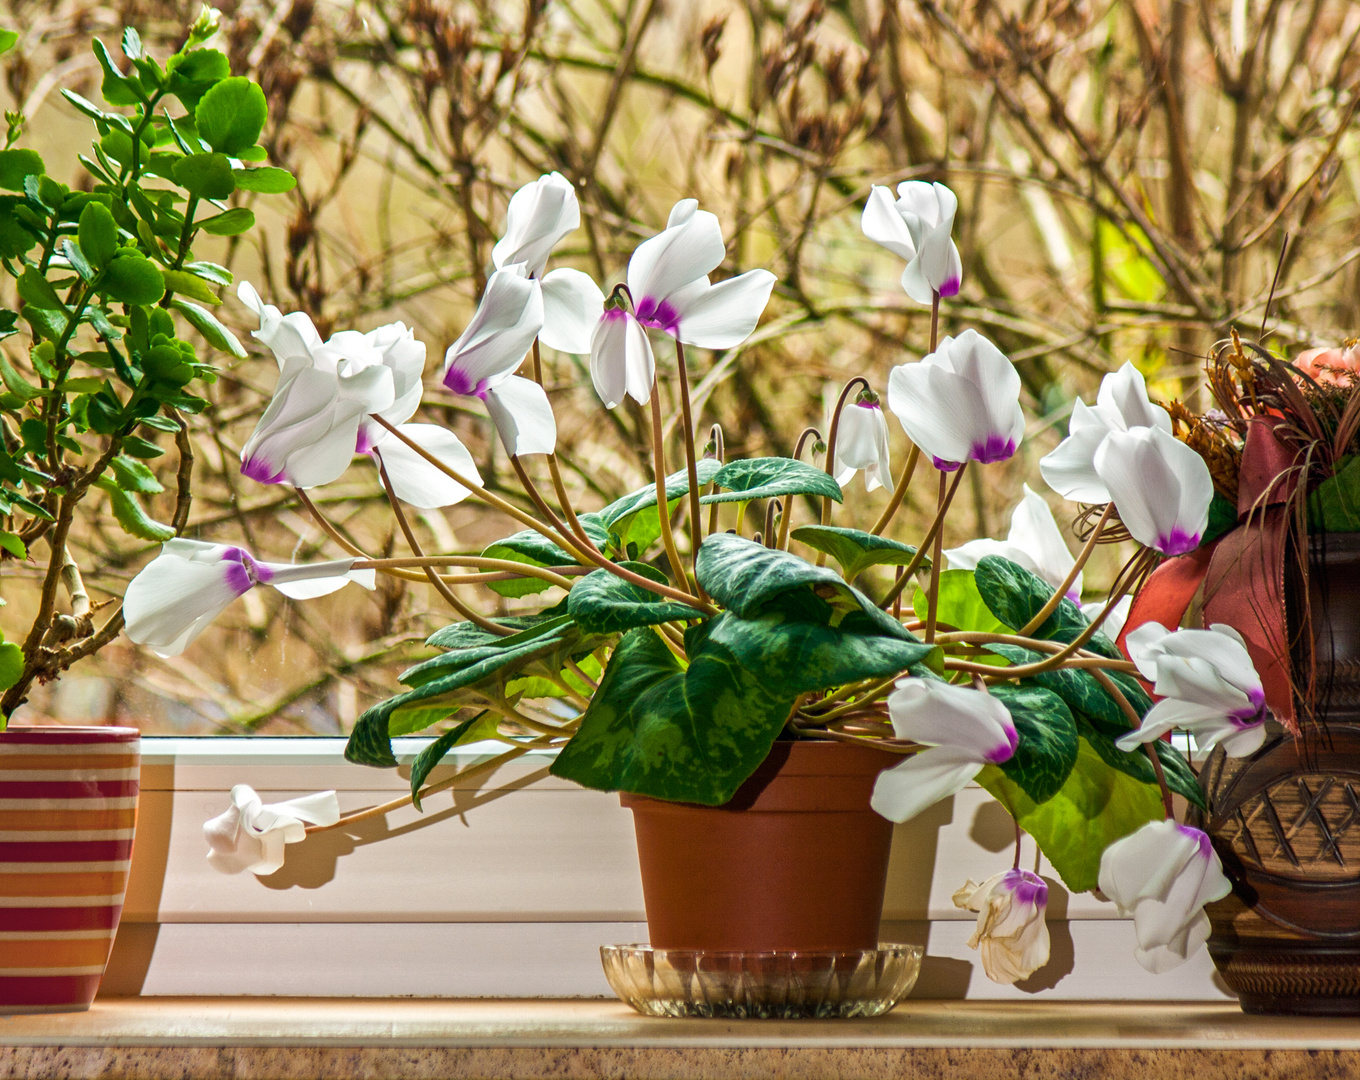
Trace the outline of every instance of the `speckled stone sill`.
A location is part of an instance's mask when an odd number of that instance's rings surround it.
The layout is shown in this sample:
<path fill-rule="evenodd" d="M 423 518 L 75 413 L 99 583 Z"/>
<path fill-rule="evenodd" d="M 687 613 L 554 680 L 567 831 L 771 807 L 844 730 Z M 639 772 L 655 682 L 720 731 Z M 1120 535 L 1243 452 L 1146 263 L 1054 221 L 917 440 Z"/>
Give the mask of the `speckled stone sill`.
<path fill-rule="evenodd" d="M 102 998 L 89 1013 L 0 1018 L 0 1078 L 99 1077 L 108 1080 L 251 1080 L 255 1078 L 424 1080 L 606 1077 L 641 1080 L 753 1078 L 906 1078 L 1001 1080 L 1078 1077 L 1141 1080 L 1305 1080 L 1360 1077 L 1360 1019 L 1310 1020 L 1246 1017 L 1233 1006 L 1204 1004 L 907 1002 L 882 1019 L 863 1021 L 715 1021 L 646 1019 L 615 1002 L 349 999 Z"/>

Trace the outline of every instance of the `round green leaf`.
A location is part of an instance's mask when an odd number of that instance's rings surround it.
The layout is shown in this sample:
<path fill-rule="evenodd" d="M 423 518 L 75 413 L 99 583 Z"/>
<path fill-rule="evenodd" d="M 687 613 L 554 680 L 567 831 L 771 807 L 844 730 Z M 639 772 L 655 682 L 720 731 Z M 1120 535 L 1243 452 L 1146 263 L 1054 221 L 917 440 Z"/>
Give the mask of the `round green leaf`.
<path fill-rule="evenodd" d="M 240 189 L 259 193 L 270 194 L 284 193 L 296 187 L 296 179 L 286 170 L 274 167 L 259 167 L 248 169 L 237 169 L 233 171 L 236 186 Z"/>
<path fill-rule="evenodd" d="M 27 175 L 45 175 L 45 165 L 40 155 L 31 149 L 17 148 L 0 151 L 0 188 L 22 192 L 24 188 L 23 181 Z"/>
<path fill-rule="evenodd" d="M 204 231 L 214 235 L 237 235 L 245 232 L 254 226 L 255 220 L 253 212 L 246 208 L 236 207 L 198 223 Z"/>
<path fill-rule="evenodd" d="M 165 284 L 161 272 L 151 261 L 140 255 L 125 250 L 111 261 L 103 272 L 100 285 L 101 290 L 113 300 L 136 305 L 150 305 L 160 300 L 165 293 Z"/>
<path fill-rule="evenodd" d="M 200 153 L 181 158 L 173 166 L 173 180 L 196 196 L 209 199 L 225 199 L 231 195 L 236 186 L 228 158 L 222 153 Z"/>
<path fill-rule="evenodd" d="M 195 109 L 195 121 L 199 135 L 216 151 L 235 157 L 253 146 L 258 140 L 267 118 L 267 104 L 262 89 L 246 77 L 232 77 L 220 81 L 205 93 Z"/>
<path fill-rule="evenodd" d="M 91 264 L 97 269 L 103 269 L 116 256 L 118 245 L 118 228 L 109 209 L 99 202 L 91 201 L 84 207 L 79 218 L 77 239 L 80 250 Z"/>

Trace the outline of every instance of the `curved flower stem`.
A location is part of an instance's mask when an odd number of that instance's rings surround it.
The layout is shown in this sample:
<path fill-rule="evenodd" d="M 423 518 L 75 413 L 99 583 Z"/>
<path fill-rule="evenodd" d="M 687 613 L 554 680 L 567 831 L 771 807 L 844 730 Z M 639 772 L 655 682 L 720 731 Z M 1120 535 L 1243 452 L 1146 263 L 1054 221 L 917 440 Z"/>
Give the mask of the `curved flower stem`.
<path fill-rule="evenodd" d="M 535 749 L 550 747 L 564 740 L 574 732 L 580 720 L 574 720 L 563 726 L 561 735 L 541 736 L 525 743 L 521 743 L 494 757 L 461 770 L 453 776 L 422 788 L 420 794 L 422 799 L 452 787 L 461 780 L 494 770 L 502 765 Z M 337 821 L 329 825 L 313 825 L 306 828 L 306 835 L 336 829 L 381 816 L 411 804 L 414 797 L 409 794 L 400 798 L 340 817 Z"/>
<path fill-rule="evenodd" d="M 293 492 L 298 498 L 324 532 L 344 550 L 354 556 L 366 559 L 370 556 L 347 538 L 323 515 L 303 489 L 293 486 Z"/>
<path fill-rule="evenodd" d="M 1142 721 L 1122 690 L 1104 671 L 1097 670 L 1092 673 L 1102 687 L 1117 703 L 1135 730 L 1141 726 Z M 1156 753 L 1154 743 L 1149 742 L 1142 745 L 1150 760 L 1161 792 L 1165 816 L 1166 819 L 1174 819 L 1174 804 L 1161 761 Z"/>
<path fill-rule="evenodd" d="M 856 376 L 848 381 L 841 393 L 832 414 L 826 445 L 824 461 L 824 471 L 835 480 L 835 456 L 841 415 L 851 392 L 859 385 L 866 390 L 870 389 L 868 381 L 862 377 Z M 832 503 L 830 496 L 823 496 L 820 521 L 823 526 L 831 523 Z M 816 565 L 820 567 L 826 565 L 827 557 L 826 552 L 819 552 Z"/>
<path fill-rule="evenodd" d="M 714 423 L 710 430 L 710 440 L 714 446 L 715 456 L 720 465 L 725 462 L 725 443 L 723 430 L 720 424 Z M 718 527 L 720 503 L 714 502 L 710 506 L 707 529 L 707 535 L 712 535 L 716 532 Z M 716 483 L 710 485 L 710 494 L 716 490 Z"/>
<path fill-rule="evenodd" d="M 942 504 L 938 507 L 936 516 L 920 545 L 915 555 L 893 587 L 879 604 L 880 608 L 886 610 L 902 592 L 906 584 L 924 559 L 927 552 L 942 528 L 944 518 L 955 495 L 966 469 L 966 464 L 955 471 L 955 479 L 949 487 Z"/>
<path fill-rule="evenodd" d="M 562 479 L 556 452 L 547 455 L 549 471 L 558 502 L 575 537 L 588 547 L 594 546 L 586 534 L 566 491 L 565 485 Z M 534 380 L 543 387 L 542 367 L 539 340 L 535 338 L 532 348 L 532 364 Z"/>
<path fill-rule="evenodd" d="M 874 535 L 880 535 L 887 526 L 901 505 L 920 458 L 919 448 L 913 444 L 911 448 L 901 476 L 886 507 L 870 531 Z"/>
<path fill-rule="evenodd" d="M 766 548 L 772 548 L 776 547 L 775 527 L 774 522 L 776 511 L 782 509 L 782 502 L 777 499 L 770 499 L 767 503 L 763 534 Z"/>
<path fill-rule="evenodd" d="M 894 676 L 873 686 L 852 701 L 836 707 L 825 712 L 815 714 L 818 722 L 828 722 L 853 712 L 863 710 L 868 703 L 879 700 L 894 689 L 898 677 Z"/>
<path fill-rule="evenodd" d="M 555 530 L 564 535 L 570 535 L 580 542 L 583 549 L 598 550 L 583 534 L 577 521 L 576 529 L 569 528 L 541 495 L 536 486 L 525 470 L 518 455 L 510 455 L 510 461 L 523 489 Z"/>
<path fill-rule="evenodd" d="M 808 426 L 803 429 L 798 438 L 793 455 L 792 455 L 795 460 L 801 459 L 801 455 L 809 437 L 813 438 L 816 442 L 822 439 L 820 431 L 816 427 Z"/>
<path fill-rule="evenodd" d="M 517 631 L 486 618 L 463 603 L 432 567 L 425 567 L 426 578 L 458 614 L 485 630 L 500 636 L 513 636 Z M 379 457 L 378 465 L 381 481 L 392 509 L 409 547 L 416 557 L 422 557 L 424 553 L 396 496 L 384 465 Z"/>
<path fill-rule="evenodd" d="M 1014 821 L 1015 833 L 1015 842 L 1014 849 L 1013 870 L 1018 870 L 1020 865 L 1021 847 L 1023 832 L 1018 821 Z"/>
<path fill-rule="evenodd" d="M 678 552 L 670 519 L 667 491 L 665 486 L 666 470 L 662 421 L 657 381 L 654 376 L 650 396 L 650 413 L 652 424 L 653 461 L 657 496 L 657 507 L 663 544 L 674 575 L 678 584 L 686 584 L 685 568 Z"/>
<path fill-rule="evenodd" d="M 367 558 L 357 559 L 352 568 L 356 570 L 371 569 L 386 571 L 394 569 L 427 568 L 442 566 L 462 566 L 493 570 L 498 572 L 475 575 L 482 580 L 508 580 L 518 578 L 536 578 L 566 589 L 570 589 L 572 582 L 565 576 L 547 568 L 518 563 L 508 560 L 501 560 L 470 556 L 419 556 L 412 558 Z M 565 571 L 580 573 L 591 569 L 582 567 L 566 567 Z M 415 576 L 417 580 L 427 580 L 424 574 Z"/>
<path fill-rule="evenodd" d="M 939 585 L 942 557 L 943 529 L 942 525 L 935 532 L 930 579 L 927 591 L 927 613 L 924 640 L 928 643 L 933 643 L 936 629 Z M 937 503 L 939 516 L 942 524 L 948 494 L 947 485 L 947 473 L 940 471 Z M 966 463 L 959 467 L 959 473 L 966 469 Z M 902 590 L 897 589 L 899 597 Z"/>
<path fill-rule="evenodd" d="M 879 750 L 906 755 L 916 753 L 921 747 L 914 745 L 909 746 L 892 743 L 879 737 L 858 736 L 836 731 L 812 729 L 800 729 L 799 734 L 800 738 L 845 742 L 854 744 L 870 746 Z"/>
<path fill-rule="evenodd" d="M 677 337 L 675 343 L 679 379 L 685 454 L 689 488 L 691 555 L 695 570 L 695 588 L 701 599 L 708 600 L 707 596 L 697 579 L 697 558 L 703 538 L 703 527 L 695 450 L 695 440 L 687 369 L 683 344 Z"/>
<path fill-rule="evenodd" d="M 1106 525 L 1114 512 L 1114 503 L 1107 504 L 1095 528 L 1087 540 L 1067 576 L 1040 610 L 1018 632 L 1020 636 L 1028 636 L 1040 627 L 1057 609 L 1067 594 L 1093 552 Z"/>
<path fill-rule="evenodd" d="M 1015 645 L 1034 651 L 1054 653 L 1064 648 L 1063 643 L 1008 634 L 999 634 L 975 631 L 960 631 L 937 634 L 935 643 L 944 646 L 954 644 L 971 645 L 1002 644 Z M 1101 670 L 1110 670 L 1130 674 L 1137 673 L 1136 665 L 1128 661 L 1116 661 L 1082 649 L 1079 654 L 1079 659 L 1099 659 Z M 1004 668 L 994 668 L 993 672 L 1008 670 Z"/>
<path fill-rule="evenodd" d="M 567 551 L 583 565 L 591 563 L 651 592 L 701 609 L 707 614 L 716 614 L 716 608 L 693 595 L 656 582 L 617 565 L 597 551 L 589 550 L 583 551 L 567 537 L 549 530 L 531 516 L 500 497 L 486 491 L 478 484 L 449 467 L 403 434 L 381 417 L 373 413 L 372 418 L 390 431 L 427 461 L 465 487 L 483 501 L 527 525 Z"/>

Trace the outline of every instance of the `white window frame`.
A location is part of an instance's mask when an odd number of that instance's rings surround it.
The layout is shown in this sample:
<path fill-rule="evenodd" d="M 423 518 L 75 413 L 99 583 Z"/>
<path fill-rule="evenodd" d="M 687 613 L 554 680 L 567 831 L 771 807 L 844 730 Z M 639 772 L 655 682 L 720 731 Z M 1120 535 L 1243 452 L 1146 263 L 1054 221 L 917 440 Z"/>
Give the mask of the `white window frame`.
<path fill-rule="evenodd" d="M 230 786 L 246 782 L 268 802 L 323 789 L 336 789 L 342 813 L 387 801 L 409 789 L 409 764 L 430 739 L 395 739 L 398 770 L 371 769 L 345 762 L 340 738 L 183 738 L 143 737 L 142 798 L 128 901 L 102 993 L 156 995 L 575 997 L 609 996 L 597 955 L 601 943 L 645 940 L 646 929 L 630 815 L 614 796 L 585 790 L 547 774 L 550 752 L 540 750 L 426 800 L 423 816 L 411 807 L 289 847 L 285 868 L 269 878 L 219 875 L 208 866 L 201 825 L 227 807 Z M 1229 998 L 1204 952 L 1168 976 L 1152 977 L 1134 963 L 1132 925 L 1090 894 L 1068 895 L 1048 870 L 1053 964 L 1019 989 L 990 983 L 967 944 L 976 917 L 953 906 L 950 895 L 969 878 L 978 881 L 1010 865 L 1012 826 L 987 793 L 973 786 L 897 829 L 884 914 L 883 939 L 924 943 L 928 955 L 914 996 L 922 998 L 1211 1001 Z M 435 780 L 484 758 L 497 744 L 480 744 L 455 750 L 431 777 Z M 1026 841 L 1025 865 L 1033 866 L 1033 843 Z"/>

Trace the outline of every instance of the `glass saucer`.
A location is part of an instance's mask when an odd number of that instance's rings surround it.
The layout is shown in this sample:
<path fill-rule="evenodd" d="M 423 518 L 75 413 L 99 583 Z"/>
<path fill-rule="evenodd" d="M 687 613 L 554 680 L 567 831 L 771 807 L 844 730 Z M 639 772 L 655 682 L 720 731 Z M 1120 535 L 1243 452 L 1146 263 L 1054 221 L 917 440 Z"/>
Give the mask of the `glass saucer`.
<path fill-rule="evenodd" d="M 875 1017 L 884 1014 L 910 992 L 919 973 L 923 949 L 915 945 L 880 943 L 877 949 L 858 951 L 725 952 L 652 948 L 644 943 L 601 946 L 601 956 L 606 978 L 618 997 L 644 1015 L 667 1017 L 752 1018 L 770 1019 Z"/>

